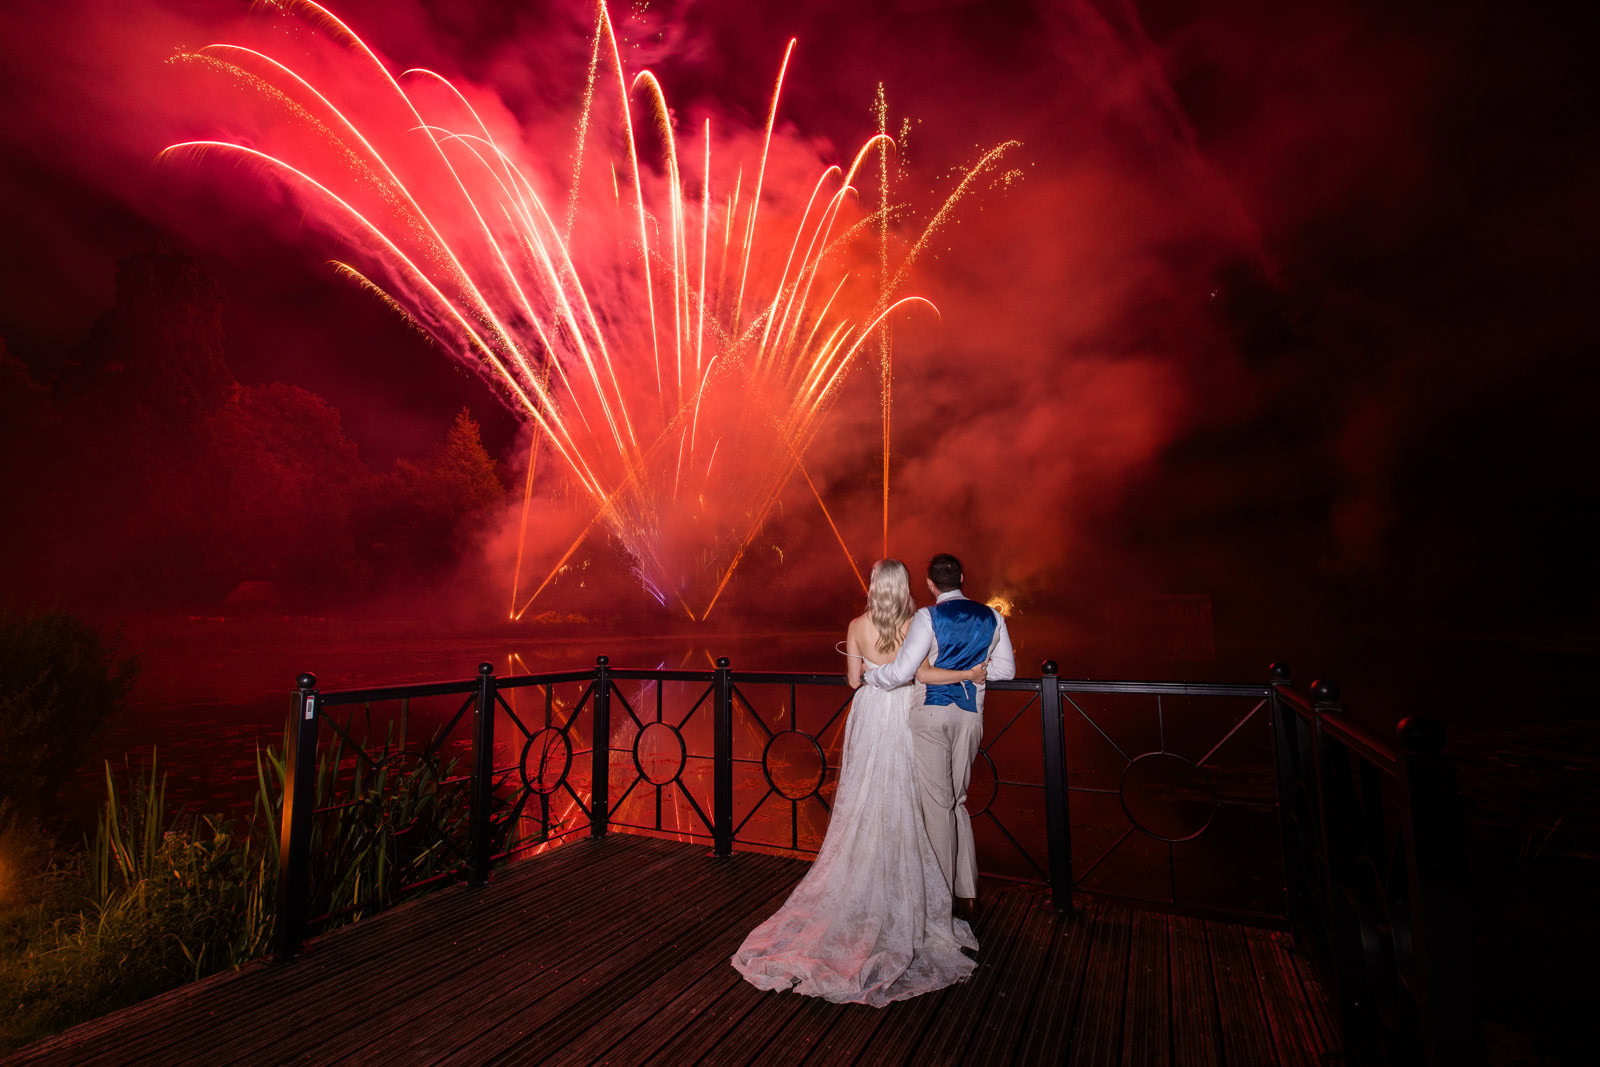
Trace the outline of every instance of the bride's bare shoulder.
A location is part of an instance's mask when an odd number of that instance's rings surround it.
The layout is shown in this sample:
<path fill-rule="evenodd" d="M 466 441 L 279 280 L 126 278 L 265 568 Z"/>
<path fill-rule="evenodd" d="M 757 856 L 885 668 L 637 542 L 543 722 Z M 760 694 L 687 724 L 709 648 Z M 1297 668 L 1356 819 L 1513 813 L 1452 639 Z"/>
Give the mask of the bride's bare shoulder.
<path fill-rule="evenodd" d="M 859 635 L 867 632 L 873 627 L 869 616 L 866 612 L 850 620 L 847 629 L 847 633 L 853 635 Z"/>

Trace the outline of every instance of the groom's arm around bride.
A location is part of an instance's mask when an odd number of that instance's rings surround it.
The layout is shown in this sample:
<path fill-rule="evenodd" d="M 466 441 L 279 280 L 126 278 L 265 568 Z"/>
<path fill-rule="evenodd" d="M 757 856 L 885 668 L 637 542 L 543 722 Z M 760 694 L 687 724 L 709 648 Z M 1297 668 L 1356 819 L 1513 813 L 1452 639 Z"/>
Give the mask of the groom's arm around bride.
<path fill-rule="evenodd" d="M 970 682 L 928 685 L 922 704 L 911 710 L 909 719 L 917 781 L 927 832 L 954 898 L 971 913 L 976 894 L 977 871 L 971 823 L 965 804 L 972 763 L 978 753 L 982 735 L 983 685 Z M 970 670 L 988 660 L 987 678 L 1001 681 L 1015 676 L 1014 654 L 1003 616 L 989 606 L 966 599 L 961 590 L 964 575 L 959 561 L 949 554 L 936 555 L 928 566 L 928 584 L 937 601 L 914 614 L 906 638 L 893 663 L 867 670 L 864 680 L 877 688 L 892 689 L 913 680 L 920 664 L 932 657 L 932 666 L 949 670 Z"/>
<path fill-rule="evenodd" d="M 936 598 L 935 606 L 914 612 L 905 640 L 892 663 L 866 669 L 862 681 L 881 689 L 893 689 L 913 681 L 920 666 L 935 652 L 939 655 L 934 666 L 955 670 L 968 670 L 986 661 L 989 680 L 1009 680 L 1015 676 L 1014 652 L 1004 617 L 992 608 L 967 600 L 960 587 L 964 576 L 955 557 L 942 554 L 930 562 L 928 586 Z M 935 627 L 935 611 L 939 611 L 941 626 Z M 942 588 L 938 577 L 952 583 Z M 981 689 L 975 702 L 981 707 Z M 952 571 L 937 576 L 935 570 Z M 963 621 L 977 624 L 963 627 Z M 939 567 L 946 561 L 953 566 Z"/>

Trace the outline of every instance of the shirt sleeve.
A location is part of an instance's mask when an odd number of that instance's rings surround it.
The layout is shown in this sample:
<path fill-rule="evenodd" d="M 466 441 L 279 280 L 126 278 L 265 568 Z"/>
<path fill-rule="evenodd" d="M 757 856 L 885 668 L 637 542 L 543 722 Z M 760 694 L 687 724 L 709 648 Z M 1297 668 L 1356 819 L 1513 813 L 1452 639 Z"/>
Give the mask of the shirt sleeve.
<path fill-rule="evenodd" d="M 1004 616 L 996 612 L 997 629 L 991 649 L 987 674 L 988 679 L 998 681 L 1015 678 L 1015 666 L 1014 653 Z"/>
<path fill-rule="evenodd" d="M 865 682 L 881 689 L 893 689 L 906 684 L 915 678 L 917 668 L 926 658 L 933 644 L 933 632 L 930 613 L 925 608 L 919 610 L 913 615 L 906 638 L 893 662 L 868 669 L 863 677 Z"/>

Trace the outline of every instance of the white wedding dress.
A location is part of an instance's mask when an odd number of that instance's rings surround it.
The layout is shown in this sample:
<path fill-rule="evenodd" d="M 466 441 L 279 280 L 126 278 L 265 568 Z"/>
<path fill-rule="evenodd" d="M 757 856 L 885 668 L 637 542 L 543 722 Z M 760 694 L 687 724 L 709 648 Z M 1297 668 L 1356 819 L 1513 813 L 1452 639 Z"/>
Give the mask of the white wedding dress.
<path fill-rule="evenodd" d="M 925 830 L 914 775 L 908 712 L 920 702 L 922 686 L 912 684 L 888 692 L 864 685 L 857 690 L 847 721 L 836 793 L 825 839 L 811 868 L 781 908 L 748 936 L 730 962 L 748 981 L 762 989 L 787 989 L 839 1003 L 860 1003 L 877 1006 L 936 990 L 967 978 L 977 965 L 960 948 L 978 948 L 967 922 L 952 918 L 951 896 Z"/>

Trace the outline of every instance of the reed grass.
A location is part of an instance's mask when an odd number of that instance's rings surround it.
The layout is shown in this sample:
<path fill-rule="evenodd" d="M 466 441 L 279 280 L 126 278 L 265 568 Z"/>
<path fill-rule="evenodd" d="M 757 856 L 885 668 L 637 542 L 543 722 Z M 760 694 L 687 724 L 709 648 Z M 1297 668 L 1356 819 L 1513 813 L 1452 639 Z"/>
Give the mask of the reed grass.
<path fill-rule="evenodd" d="M 105 796 L 93 834 L 76 849 L 63 850 L 0 806 L 0 982 L 0 1054 L 76 1024 L 220 970 L 235 968 L 266 955 L 273 941 L 279 866 L 279 826 L 287 771 L 284 746 L 257 746 L 257 791 L 247 817 L 172 811 L 154 748 L 146 766 L 105 767 Z M 382 746 L 351 743 L 335 730 L 333 743 L 320 747 L 314 781 L 309 913 L 322 931 L 386 908 L 417 886 L 447 877 L 463 866 L 468 817 L 466 783 L 457 778 L 457 760 L 418 759 L 391 725 Z M 515 817 L 495 821 L 498 851 L 517 830 Z"/>

